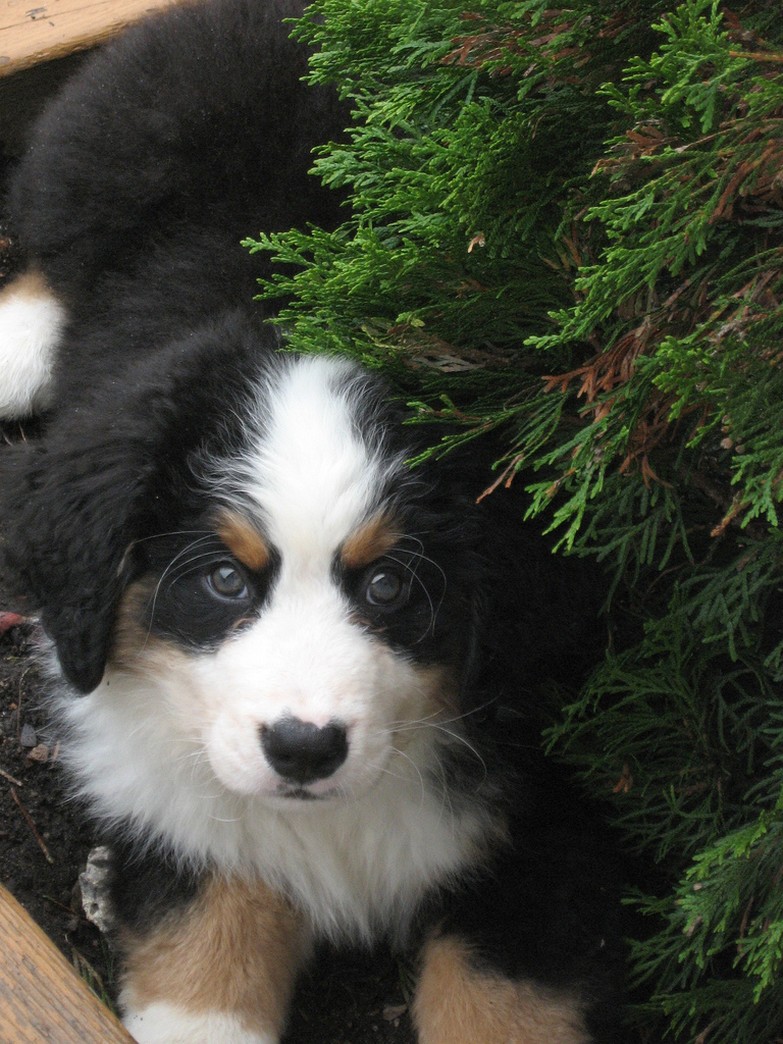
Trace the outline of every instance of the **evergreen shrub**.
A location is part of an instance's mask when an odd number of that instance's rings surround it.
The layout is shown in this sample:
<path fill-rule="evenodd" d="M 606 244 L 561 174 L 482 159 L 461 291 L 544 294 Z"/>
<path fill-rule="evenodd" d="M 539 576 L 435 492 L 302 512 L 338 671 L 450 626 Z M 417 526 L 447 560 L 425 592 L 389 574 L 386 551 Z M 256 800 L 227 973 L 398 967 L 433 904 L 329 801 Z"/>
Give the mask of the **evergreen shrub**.
<path fill-rule="evenodd" d="M 614 0 L 568 0 L 558 7 L 541 0 L 318 0 L 293 30 L 313 46 L 312 80 L 337 84 L 354 111 L 347 140 L 323 148 L 316 173 L 351 202 L 341 228 L 267 235 L 251 243 L 287 264 L 261 294 L 285 300 L 280 316 L 297 351 L 348 351 L 389 376 L 419 421 L 432 423 L 434 452 L 492 431 L 504 448 L 486 485 L 522 484 L 530 491 L 530 516 L 555 533 L 560 553 L 596 556 L 613 577 L 607 615 L 618 627 L 601 666 L 553 724 L 546 741 L 610 807 L 624 844 L 651 873 L 627 899 L 642 923 L 631 944 L 631 974 L 640 998 L 634 1013 L 641 1039 L 769 1044 L 783 1037 L 783 668 L 781 499 L 783 495 L 783 20 L 778 0 Z"/>

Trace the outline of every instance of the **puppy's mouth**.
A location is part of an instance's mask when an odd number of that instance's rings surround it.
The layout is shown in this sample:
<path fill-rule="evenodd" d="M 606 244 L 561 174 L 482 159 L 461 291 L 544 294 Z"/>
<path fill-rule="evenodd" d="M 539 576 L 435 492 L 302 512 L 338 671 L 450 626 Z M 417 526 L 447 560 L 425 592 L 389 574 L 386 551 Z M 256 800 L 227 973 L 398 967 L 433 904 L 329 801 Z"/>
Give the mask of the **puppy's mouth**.
<path fill-rule="evenodd" d="M 277 795 L 286 799 L 292 800 L 313 801 L 319 800 L 322 797 L 313 793 L 309 790 L 302 787 L 293 787 L 284 785 L 280 785 L 277 789 Z"/>
<path fill-rule="evenodd" d="M 319 792 L 315 792 L 311 789 L 303 786 L 282 783 L 278 785 L 275 793 L 277 797 L 283 798 L 287 801 L 301 801 L 310 803 L 327 800 L 334 799 L 340 796 L 339 792 L 337 788 L 332 788 Z"/>

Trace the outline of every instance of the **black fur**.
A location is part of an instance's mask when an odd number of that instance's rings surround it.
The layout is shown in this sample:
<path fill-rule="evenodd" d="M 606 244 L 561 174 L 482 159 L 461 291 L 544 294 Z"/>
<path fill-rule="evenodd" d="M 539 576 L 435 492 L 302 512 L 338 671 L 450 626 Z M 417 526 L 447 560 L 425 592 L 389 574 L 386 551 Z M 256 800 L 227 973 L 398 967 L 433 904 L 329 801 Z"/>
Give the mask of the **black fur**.
<path fill-rule="evenodd" d="M 346 114 L 331 93 L 302 86 L 306 55 L 276 28 L 280 18 L 301 13 L 300 0 L 210 0 L 141 25 L 89 63 L 42 118 L 11 188 L 11 219 L 28 254 L 68 309 L 69 320 L 56 371 L 56 402 L 40 441 L 4 452 L 0 466 L 0 509 L 4 525 L 3 565 L 18 595 L 39 611 L 69 683 L 84 693 L 97 688 L 111 653 L 119 598 L 135 578 L 164 572 L 196 534 L 206 530 L 215 499 L 195 461 L 241 452 L 247 438 L 242 412 L 251 388 L 271 365 L 278 342 L 251 294 L 266 262 L 239 247 L 241 236 L 315 221 L 326 226 L 337 220 L 340 200 L 307 175 L 314 144 L 341 133 Z M 497 972 L 583 993 L 591 1002 L 590 1023 L 598 1041 L 616 1039 L 619 971 L 616 864 L 611 845 L 540 753 L 540 694 L 547 679 L 576 686 L 600 643 L 594 578 L 551 556 L 538 535 L 522 528 L 517 496 L 503 492 L 476 503 L 487 476 L 482 463 L 469 452 L 421 469 L 398 496 L 386 490 L 405 531 L 423 542 L 427 556 L 412 582 L 406 564 L 416 545 L 403 541 L 370 569 L 333 568 L 362 625 L 422 664 L 445 661 L 459 670 L 469 751 L 457 745 L 437 767 L 456 805 L 482 795 L 510 820 L 510 840 L 476 875 L 448 890 L 434 888 L 420 913 L 422 934 L 435 921 L 476 945 L 477 961 Z M 142 623 L 152 632 L 206 650 L 241 619 L 260 613 L 278 564 L 246 574 L 247 594 L 225 605 L 204 596 L 204 582 L 224 553 L 212 543 L 204 571 L 191 572 L 187 558 L 159 598 L 149 602 Z M 115 904 L 123 923 L 138 931 L 195 895 L 200 881 L 168 855 L 150 855 L 128 845 L 121 834 L 115 841 Z M 383 401 L 384 387 L 367 378 L 368 423 L 380 430 L 389 453 L 418 448 Z M 392 574 L 402 563 L 401 593 L 385 604 L 367 593 L 379 570 Z"/>
<path fill-rule="evenodd" d="M 208 450 L 210 436 L 226 452 L 241 438 L 235 422 L 233 435 L 229 421 L 247 393 L 248 384 L 276 343 L 274 335 L 243 314 L 233 311 L 213 321 L 207 320 L 126 368 L 121 380 L 99 381 L 71 405 L 56 412 L 42 441 L 18 447 L 3 456 L 2 514 L 6 521 L 5 568 L 20 594 L 41 612 L 46 629 L 57 644 L 61 664 L 70 681 L 83 692 L 91 691 L 100 681 L 105 666 L 118 599 L 137 572 L 134 558 L 125 556 L 129 545 L 170 529 L 197 513 L 185 463 L 198 451 Z"/>

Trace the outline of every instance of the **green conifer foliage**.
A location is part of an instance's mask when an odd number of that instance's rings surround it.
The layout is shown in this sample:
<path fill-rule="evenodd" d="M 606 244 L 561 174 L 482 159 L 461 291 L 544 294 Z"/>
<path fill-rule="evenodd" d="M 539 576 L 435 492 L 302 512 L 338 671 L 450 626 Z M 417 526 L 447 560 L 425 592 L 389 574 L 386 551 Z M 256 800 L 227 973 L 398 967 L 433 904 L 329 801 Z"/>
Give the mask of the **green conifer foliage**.
<path fill-rule="evenodd" d="M 641 922 L 630 947 L 641 1039 L 766 1044 L 783 1038 L 783 542 L 779 526 L 783 488 L 783 20 L 778 0 L 615 0 L 574 0 L 557 6 L 538 0 L 318 0 L 294 31 L 313 45 L 312 78 L 337 84 L 355 111 L 347 139 L 322 150 L 316 172 L 351 200 L 342 228 L 263 236 L 251 248 L 270 251 L 290 267 L 261 288 L 264 296 L 285 298 L 281 316 L 298 351 L 348 351 L 387 374 L 410 403 L 414 419 L 432 424 L 435 451 L 491 430 L 504 447 L 487 487 L 514 480 L 530 490 L 530 514 L 556 533 L 561 552 L 598 556 L 613 577 L 608 617 L 615 629 L 604 663 L 553 722 L 547 741 L 555 754 L 575 764 L 592 792 L 607 799 L 625 845 L 650 872 L 629 899 Z M 453 433 L 439 442 L 439 420 Z"/>

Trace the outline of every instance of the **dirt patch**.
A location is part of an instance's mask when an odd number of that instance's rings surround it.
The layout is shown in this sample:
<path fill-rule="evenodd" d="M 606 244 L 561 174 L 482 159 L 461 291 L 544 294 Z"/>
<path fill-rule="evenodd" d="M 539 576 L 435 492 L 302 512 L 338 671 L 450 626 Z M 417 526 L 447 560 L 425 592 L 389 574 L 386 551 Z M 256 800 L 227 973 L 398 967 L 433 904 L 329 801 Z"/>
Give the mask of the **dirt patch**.
<path fill-rule="evenodd" d="M 98 932 L 81 916 L 77 885 L 78 874 L 92 842 L 92 833 L 64 794 L 62 777 L 57 768 L 57 737 L 45 734 L 47 721 L 41 707 L 42 680 L 30 656 L 31 628 L 15 626 L 0 637 L 0 879 L 100 994 L 111 979 L 111 954 Z"/>

